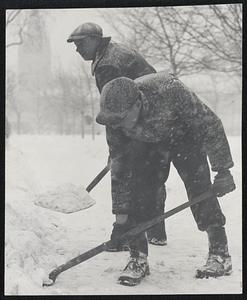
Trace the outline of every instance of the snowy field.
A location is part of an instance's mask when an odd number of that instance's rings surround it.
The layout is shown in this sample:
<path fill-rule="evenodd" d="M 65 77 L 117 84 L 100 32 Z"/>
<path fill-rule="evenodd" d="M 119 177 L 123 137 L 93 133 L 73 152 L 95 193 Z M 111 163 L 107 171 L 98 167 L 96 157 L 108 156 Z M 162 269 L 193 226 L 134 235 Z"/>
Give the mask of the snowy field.
<path fill-rule="evenodd" d="M 34 205 L 35 195 L 46 190 L 48 186 L 62 185 L 67 183 L 86 186 L 106 164 L 108 153 L 104 136 L 97 136 L 95 142 L 89 136 L 83 140 L 78 136 L 11 136 L 6 149 L 6 174 L 5 269 L 5 295 L 60 295 L 155 294 L 233 294 L 242 292 L 242 272 L 241 183 L 241 141 L 239 137 L 233 137 L 229 139 L 235 165 L 232 171 L 237 187 L 235 191 L 223 197 L 220 201 L 223 211 L 227 218 L 226 228 L 228 236 L 230 253 L 233 261 L 233 272 L 231 276 L 214 279 L 194 279 L 194 273 L 196 268 L 204 264 L 208 249 L 206 234 L 199 231 L 189 209 L 167 219 L 168 246 L 164 247 L 149 246 L 150 252 L 149 259 L 151 275 L 144 279 L 140 285 L 135 287 L 120 286 L 117 282 L 117 278 L 127 262 L 128 252 L 112 253 L 105 252 L 63 273 L 58 277 L 55 285 L 50 287 L 42 287 L 42 283 L 52 269 L 72 258 L 109 239 L 114 218 L 111 212 L 110 177 L 108 173 L 90 194 L 95 199 L 96 204 L 85 210 L 70 214 L 55 212 Z M 167 210 L 187 201 L 184 187 L 173 166 L 167 184 L 168 195 L 166 205 Z"/>

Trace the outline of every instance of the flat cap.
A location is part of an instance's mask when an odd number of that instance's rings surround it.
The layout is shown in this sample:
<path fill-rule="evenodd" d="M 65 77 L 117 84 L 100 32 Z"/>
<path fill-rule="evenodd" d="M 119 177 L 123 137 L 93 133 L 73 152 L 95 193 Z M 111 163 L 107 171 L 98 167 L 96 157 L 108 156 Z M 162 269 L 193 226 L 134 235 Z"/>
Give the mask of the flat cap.
<path fill-rule="evenodd" d="M 84 23 L 79 26 L 72 32 L 67 40 L 67 42 L 74 42 L 74 41 L 82 39 L 88 36 L 96 36 L 101 37 L 103 36 L 103 32 L 101 27 L 98 25 L 94 23 Z"/>
<path fill-rule="evenodd" d="M 107 83 L 103 88 L 100 98 L 100 111 L 96 118 L 96 122 L 103 125 L 115 125 L 122 121 L 126 116 L 131 108 L 138 98 L 140 93 L 138 88 L 133 80 L 125 77 L 119 77 Z"/>

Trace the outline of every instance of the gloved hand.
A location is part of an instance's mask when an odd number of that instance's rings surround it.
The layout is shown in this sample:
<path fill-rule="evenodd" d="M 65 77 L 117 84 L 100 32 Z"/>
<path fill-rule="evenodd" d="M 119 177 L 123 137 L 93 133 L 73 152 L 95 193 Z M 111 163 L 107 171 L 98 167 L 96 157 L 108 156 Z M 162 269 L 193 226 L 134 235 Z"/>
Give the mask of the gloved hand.
<path fill-rule="evenodd" d="M 234 190 L 235 190 L 236 187 L 234 182 L 233 177 L 228 169 L 224 169 L 226 170 L 219 170 L 217 174 L 214 179 L 214 182 L 212 188 L 214 192 L 217 197 L 221 197 L 230 192 Z"/>

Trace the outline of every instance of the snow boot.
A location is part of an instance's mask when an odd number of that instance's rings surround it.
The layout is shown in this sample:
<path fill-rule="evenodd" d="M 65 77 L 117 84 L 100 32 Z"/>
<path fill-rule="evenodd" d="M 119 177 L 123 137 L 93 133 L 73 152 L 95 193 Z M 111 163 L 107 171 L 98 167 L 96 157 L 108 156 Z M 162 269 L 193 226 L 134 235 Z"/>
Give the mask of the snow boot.
<path fill-rule="evenodd" d="M 138 257 L 130 257 L 128 262 L 122 273 L 119 278 L 118 281 L 120 284 L 128 286 L 137 286 L 146 275 L 150 275 L 150 272 L 148 263 L 147 259 L 147 255 L 141 253 L 140 252 Z"/>
<path fill-rule="evenodd" d="M 225 257 L 224 257 L 220 255 L 213 254 L 209 254 L 208 257 L 206 264 L 200 268 L 196 270 L 196 278 L 204 278 L 224 276 L 230 275 L 232 271 L 232 267 L 231 256 Z"/>
<path fill-rule="evenodd" d="M 149 240 L 148 239 L 149 244 L 157 245 L 159 246 L 163 246 L 167 245 L 167 240 L 165 239 L 158 239 L 154 237 L 155 238 L 153 238 Z"/>
<path fill-rule="evenodd" d="M 147 231 L 147 236 L 149 244 L 160 246 L 166 246 L 167 244 L 167 237 L 166 232 L 165 225 L 164 221 L 155 225 Z"/>
<path fill-rule="evenodd" d="M 209 243 L 209 252 L 207 261 L 205 265 L 200 268 L 196 270 L 196 278 L 200 278 L 217 277 L 221 276 L 230 275 L 232 271 L 232 267 L 231 256 L 229 255 L 226 235 L 225 228 L 221 226 L 210 226 L 207 230 Z"/>

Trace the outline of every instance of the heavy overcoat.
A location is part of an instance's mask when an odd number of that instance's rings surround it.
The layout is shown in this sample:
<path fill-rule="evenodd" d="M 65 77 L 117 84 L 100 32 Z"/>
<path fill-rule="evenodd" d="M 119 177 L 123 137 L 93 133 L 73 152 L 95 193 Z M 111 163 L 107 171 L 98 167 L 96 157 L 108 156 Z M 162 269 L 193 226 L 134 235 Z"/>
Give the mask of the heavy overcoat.
<path fill-rule="evenodd" d="M 195 158 L 203 153 L 209 158 L 212 171 L 216 171 L 231 168 L 233 164 L 229 146 L 221 120 L 216 116 L 214 112 L 201 101 L 194 92 L 193 92 L 174 76 L 166 72 L 162 72 L 154 74 L 147 75 L 134 80 L 142 94 L 142 109 L 136 125 L 131 129 L 113 129 L 109 126 L 106 126 L 107 137 L 112 163 L 112 189 L 113 213 L 130 213 L 132 195 L 135 189 L 133 173 L 135 162 L 139 155 L 132 146 L 137 141 L 152 145 L 157 144 L 157 149 L 163 149 L 163 157 L 160 158 L 160 164 L 165 164 L 167 153 L 172 153 L 172 157 L 182 155 L 185 150 L 195 154 Z M 143 160 L 143 164 L 148 163 Z"/>
<path fill-rule="evenodd" d="M 94 75 L 96 79 L 96 83 L 97 87 L 100 92 L 105 84 L 111 80 L 123 76 L 131 79 L 135 79 L 141 76 L 152 73 L 156 72 L 154 68 L 136 51 L 124 45 L 119 43 L 111 42 L 111 38 L 103 38 L 100 46 L 97 51 L 96 56 L 92 64 L 91 69 L 92 75 Z"/>
<path fill-rule="evenodd" d="M 116 78 L 124 76 L 131 79 L 135 79 L 147 74 L 156 73 L 156 71 L 137 51 L 125 45 L 111 41 L 111 38 L 103 38 L 101 43 L 97 51 L 96 56 L 91 66 L 92 75 L 96 77 L 96 84 L 99 91 L 101 94 L 102 89 L 106 83 Z M 136 185 L 136 191 L 134 196 L 132 193 L 132 200 L 136 199 L 146 202 L 152 197 L 154 205 L 155 206 L 150 209 L 154 215 L 160 214 L 164 212 L 164 203 L 166 196 L 165 188 L 162 184 L 162 192 L 156 181 L 157 172 L 152 173 L 140 164 L 135 164 L 135 171 L 143 175 Z M 155 236 L 160 239 L 166 238 L 164 223 L 162 222 L 150 230 L 148 232 L 148 236 L 154 237 Z M 149 156 L 149 149 L 141 142 L 136 142 L 134 148 L 144 157 Z M 144 179 L 150 176 L 154 178 L 154 182 L 149 182 L 148 189 L 143 189 L 143 186 L 147 186 Z M 118 183 L 115 189 L 115 182 L 112 180 L 112 190 L 118 189 Z M 152 158 L 148 158 L 152 161 L 152 165 L 156 162 L 151 160 Z"/>

